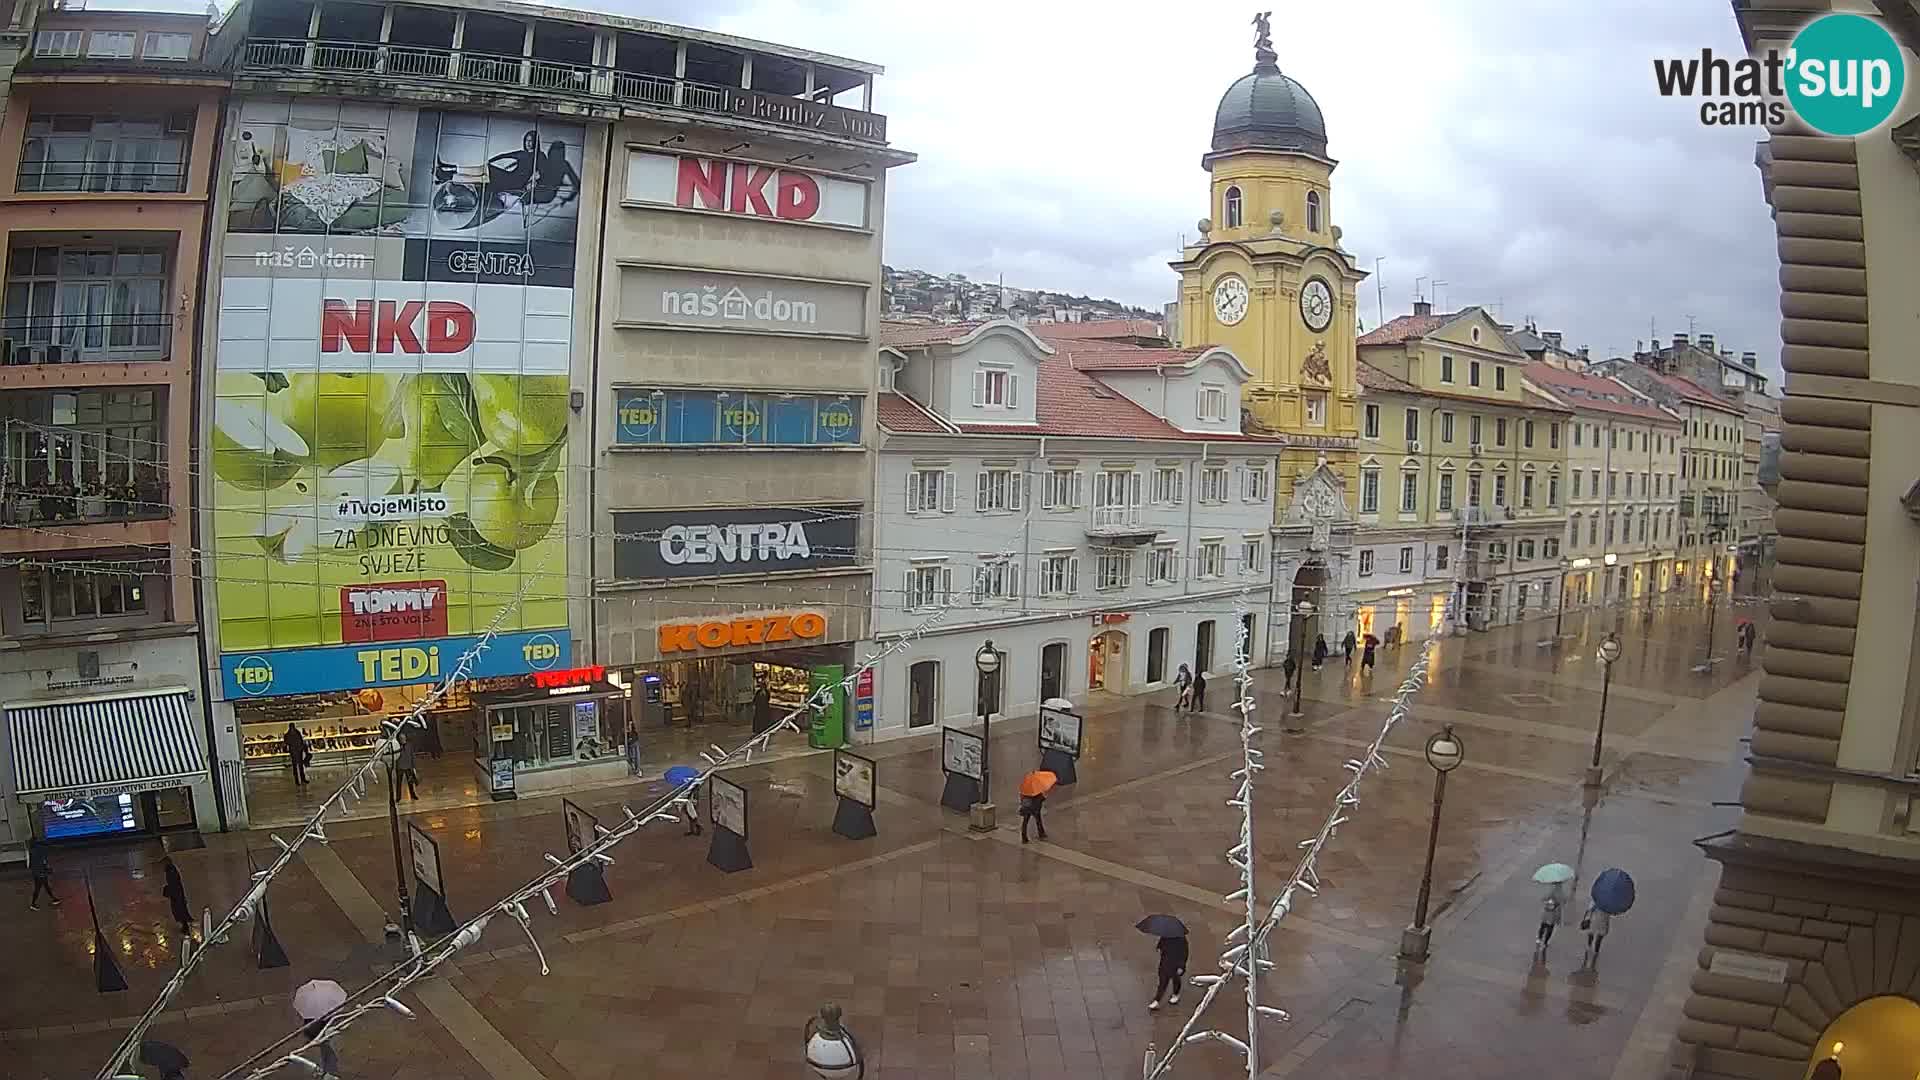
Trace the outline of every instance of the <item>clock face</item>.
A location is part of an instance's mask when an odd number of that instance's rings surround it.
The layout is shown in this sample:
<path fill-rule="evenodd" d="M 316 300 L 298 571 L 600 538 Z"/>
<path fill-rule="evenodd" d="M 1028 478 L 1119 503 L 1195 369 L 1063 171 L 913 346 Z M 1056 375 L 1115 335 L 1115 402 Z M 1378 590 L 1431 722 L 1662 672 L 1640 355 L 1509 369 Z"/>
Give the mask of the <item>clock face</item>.
<path fill-rule="evenodd" d="M 1230 326 L 1240 323 L 1247 313 L 1249 297 L 1249 290 L 1243 279 L 1233 276 L 1227 276 L 1218 281 L 1213 292 L 1213 303 L 1216 315 L 1222 324 Z"/>
<path fill-rule="evenodd" d="M 1306 325 L 1315 332 L 1324 331 L 1331 322 L 1333 311 L 1333 303 L 1330 288 L 1325 280 L 1317 277 L 1308 280 L 1300 292 L 1300 309 Z"/>

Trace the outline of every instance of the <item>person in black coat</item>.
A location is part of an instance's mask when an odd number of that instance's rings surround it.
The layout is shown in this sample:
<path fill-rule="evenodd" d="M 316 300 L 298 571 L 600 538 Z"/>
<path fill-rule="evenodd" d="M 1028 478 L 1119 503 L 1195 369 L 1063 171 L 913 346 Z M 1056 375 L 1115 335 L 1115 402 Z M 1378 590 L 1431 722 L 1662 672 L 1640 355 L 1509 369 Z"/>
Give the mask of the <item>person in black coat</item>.
<path fill-rule="evenodd" d="M 1313 650 L 1313 669 L 1317 671 L 1321 669 L 1330 652 L 1327 642 L 1324 635 L 1318 635 Z"/>
<path fill-rule="evenodd" d="M 169 901 L 173 919 L 179 925 L 181 934 L 190 936 L 192 919 L 183 879 L 176 865 L 169 855 L 162 860 L 164 876 L 163 894 Z"/>
<path fill-rule="evenodd" d="M 1048 838 L 1042 814 L 1045 799 L 1045 795 L 1022 795 L 1018 812 L 1021 819 L 1021 838 L 1023 844 L 1028 843 L 1028 827 L 1030 822 L 1037 828 L 1039 839 L 1044 841 Z"/>
<path fill-rule="evenodd" d="M 1171 987 L 1172 992 L 1168 1003 L 1176 1004 L 1180 1002 L 1181 980 L 1189 958 L 1189 943 L 1187 937 L 1183 936 L 1160 938 L 1157 946 L 1159 953 L 1158 982 L 1154 996 L 1149 1005 L 1150 1010 L 1158 1010 L 1163 994 Z"/>
<path fill-rule="evenodd" d="M 282 738 L 283 747 L 291 762 L 296 787 L 304 786 L 308 783 L 306 773 L 310 755 L 304 736 L 294 723 L 290 722 Z"/>
<path fill-rule="evenodd" d="M 752 732 L 757 735 L 771 728 L 775 723 L 768 684 L 763 680 L 757 683 L 752 700 Z"/>
<path fill-rule="evenodd" d="M 1204 711 L 1205 707 L 1206 678 L 1204 672 L 1196 671 L 1194 676 L 1192 700 L 1192 712 Z"/>
<path fill-rule="evenodd" d="M 51 885 L 52 870 L 44 845 L 38 842 L 32 842 L 29 846 L 29 869 L 33 887 L 32 895 L 30 899 L 30 910 L 38 910 L 40 896 L 44 892 L 54 906 L 59 906 L 63 902 L 54 892 Z"/>
<path fill-rule="evenodd" d="M 1283 663 L 1284 680 L 1283 692 L 1291 691 L 1298 676 L 1298 664 L 1295 658 L 1289 653 Z"/>
<path fill-rule="evenodd" d="M 1353 654 L 1357 641 L 1355 633 L 1350 629 L 1346 634 L 1342 642 L 1344 658 L 1347 667 L 1351 668 L 1353 660 Z"/>

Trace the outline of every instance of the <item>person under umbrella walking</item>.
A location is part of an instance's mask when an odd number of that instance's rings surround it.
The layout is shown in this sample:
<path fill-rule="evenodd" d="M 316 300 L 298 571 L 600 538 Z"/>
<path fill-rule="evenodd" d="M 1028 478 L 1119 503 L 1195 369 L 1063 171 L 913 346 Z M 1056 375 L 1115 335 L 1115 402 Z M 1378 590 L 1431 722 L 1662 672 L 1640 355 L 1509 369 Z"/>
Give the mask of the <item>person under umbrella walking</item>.
<path fill-rule="evenodd" d="M 163 894 L 169 901 L 173 919 L 179 925 L 182 936 L 191 936 L 192 917 L 182 875 L 169 854 L 163 858 L 162 863 L 164 877 Z"/>
<path fill-rule="evenodd" d="M 44 845 L 38 842 L 32 842 L 29 846 L 29 867 L 33 888 L 30 900 L 30 910 L 38 910 L 40 897 L 43 892 L 55 907 L 60 906 L 63 901 L 54 892 L 51 886 L 52 869 Z"/>
<path fill-rule="evenodd" d="M 1562 903 L 1558 887 L 1549 889 L 1542 903 L 1539 926 L 1537 931 L 1535 957 L 1543 960 L 1554 931 L 1562 920 Z"/>
<path fill-rule="evenodd" d="M 1170 915 L 1159 914 L 1149 916 L 1135 925 L 1137 929 L 1156 936 L 1159 956 L 1156 988 L 1148 1009 L 1157 1011 L 1164 995 L 1171 1004 L 1179 1003 L 1181 988 L 1180 981 L 1185 972 L 1190 953 L 1186 926 L 1178 919 Z M 1171 995 L 1166 995 L 1170 987 Z"/>
<path fill-rule="evenodd" d="M 1047 792 L 1057 783 L 1057 775 L 1049 771 L 1037 770 L 1026 775 L 1020 785 L 1021 800 L 1019 806 L 1019 815 L 1021 819 L 1021 840 L 1023 844 L 1029 842 L 1028 831 L 1030 822 L 1037 830 L 1039 839 L 1044 841 L 1048 839 L 1042 814 Z"/>

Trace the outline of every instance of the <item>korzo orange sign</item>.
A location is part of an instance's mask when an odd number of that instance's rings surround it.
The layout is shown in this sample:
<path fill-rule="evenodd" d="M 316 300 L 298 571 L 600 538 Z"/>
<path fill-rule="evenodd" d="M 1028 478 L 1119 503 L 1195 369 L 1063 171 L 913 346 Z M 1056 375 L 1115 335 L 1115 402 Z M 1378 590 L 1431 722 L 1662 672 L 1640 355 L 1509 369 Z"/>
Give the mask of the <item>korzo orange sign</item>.
<path fill-rule="evenodd" d="M 660 625 L 658 635 L 660 654 L 817 640 L 825 636 L 827 627 L 826 616 L 813 612 L 795 613 L 695 623 L 668 623 Z"/>

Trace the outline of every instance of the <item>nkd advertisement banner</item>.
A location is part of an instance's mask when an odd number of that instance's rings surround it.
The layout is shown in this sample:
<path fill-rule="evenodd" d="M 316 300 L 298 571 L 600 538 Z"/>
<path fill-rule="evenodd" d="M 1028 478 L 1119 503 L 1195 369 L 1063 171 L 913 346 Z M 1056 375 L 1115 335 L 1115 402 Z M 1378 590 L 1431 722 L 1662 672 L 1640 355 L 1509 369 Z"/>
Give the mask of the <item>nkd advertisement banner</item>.
<path fill-rule="evenodd" d="M 661 327 L 674 329 L 727 330 L 831 337 L 860 338 L 866 336 L 867 286 L 860 284 L 723 273 L 677 268 L 623 264 L 620 268 L 620 297 L 616 325 L 623 327 Z"/>
<path fill-rule="evenodd" d="M 850 566 L 856 562 L 860 505 L 848 504 L 807 508 L 715 510 L 703 509 L 614 512 L 614 574 L 625 581 L 756 574 Z"/>
<path fill-rule="evenodd" d="M 869 227 L 870 182 L 805 171 L 786 166 L 758 162 L 633 150 L 628 153 L 624 201 L 662 208 L 736 215 L 789 223 L 861 228 Z"/>
<path fill-rule="evenodd" d="M 397 644 L 382 643 L 225 654 L 221 658 L 222 683 L 227 700 L 307 693 L 403 686 L 442 681 L 481 636 L 476 634 Z M 564 633 L 527 632 L 496 635 L 487 648 L 477 653 L 469 671 L 472 678 L 511 676 L 565 668 L 571 665 L 571 639 Z"/>
<path fill-rule="evenodd" d="M 856 446 L 860 444 L 863 399 L 841 394 L 818 394 L 724 390 L 650 390 L 623 388 L 615 390 L 615 444 L 621 446 Z"/>
<path fill-rule="evenodd" d="M 231 204 L 224 241 L 213 420 L 208 426 L 220 652 L 229 696 L 255 696 L 431 681 L 435 657 L 445 666 L 505 608 L 508 637 L 482 655 L 480 675 L 509 675 L 541 670 L 567 651 L 565 532 L 574 263 L 584 132 L 572 125 L 327 101 L 254 99 L 244 102 L 229 145 Z"/>

